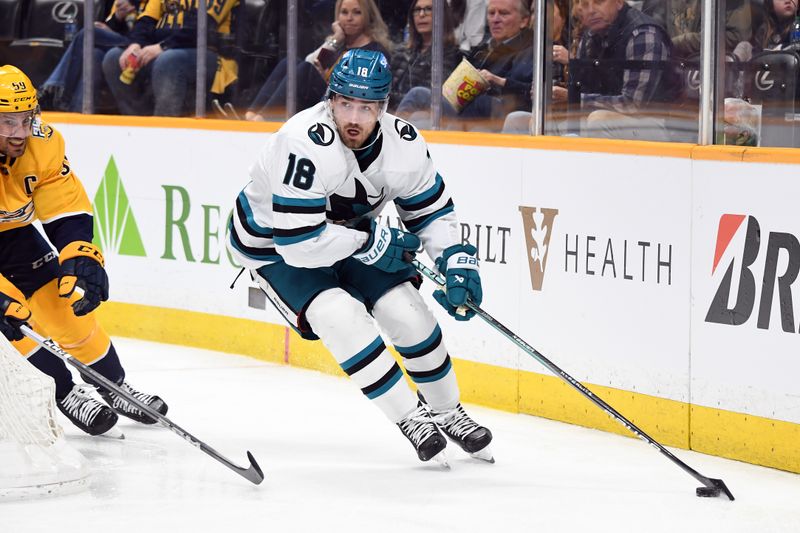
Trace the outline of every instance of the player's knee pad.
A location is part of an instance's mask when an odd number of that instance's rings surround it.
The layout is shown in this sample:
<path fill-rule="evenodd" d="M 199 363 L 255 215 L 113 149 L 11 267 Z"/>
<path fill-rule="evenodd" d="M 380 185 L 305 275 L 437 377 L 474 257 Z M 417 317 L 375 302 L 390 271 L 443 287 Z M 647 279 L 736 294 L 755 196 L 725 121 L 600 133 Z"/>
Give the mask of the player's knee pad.
<path fill-rule="evenodd" d="M 351 347 L 360 344 L 364 339 L 373 340 L 377 334 L 377 330 L 364 304 L 342 289 L 334 288 L 322 292 L 313 299 L 306 310 L 305 315 L 314 332 L 333 353 L 338 358 L 340 353 L 349 351 Z"/>
<path fill-rule="evenodd" d="M 433 314 L 425 303 L 418 290 L 413 287 L 409 281 L 393 288 L 385 293 L 376 303 L 373 309 L 373 314 L 382 328 L 396 345 L 407 346 L 417 344 L 430 335 L 437 323 Z"/>
<path fill-rule="evenodd" d="M 94 363 L 107 354 L 110 346 L 110 338 L 97 321 L 93 313 L 81 317 L 75 316 L 68 299 L 59 297 L 57 280 L 53 280 L 36 291 L 28 301 L 36 323 L 46 334 L 50 336 L 72 355 L 85 364 L 90 364 Z"/>

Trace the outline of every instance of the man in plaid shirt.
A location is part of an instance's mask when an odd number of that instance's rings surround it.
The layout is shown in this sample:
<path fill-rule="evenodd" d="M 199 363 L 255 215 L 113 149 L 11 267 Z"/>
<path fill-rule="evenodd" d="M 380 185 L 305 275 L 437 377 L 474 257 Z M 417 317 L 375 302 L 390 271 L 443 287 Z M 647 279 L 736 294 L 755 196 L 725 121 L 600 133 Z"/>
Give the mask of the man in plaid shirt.
<path fill-rule="evenodd" d="M 614 138 L 666 141 L 668 137 L 663 117 L 653 113 L 659 105 L 676 99 L 680 86 L 680 79 L 669 63 L 672 47 L 671 41 L 665 30 L 652 18 L 631 7 L 623 0 L 580 0 L 581 16 L 586 30 L 579 42 L 576 61 L 571 62 L 572 86 L 580 92 L 581 111 L 588 112 L 585 133 L 591 136 Z M 577 100 L 576 93 L 570 100 Z"/>

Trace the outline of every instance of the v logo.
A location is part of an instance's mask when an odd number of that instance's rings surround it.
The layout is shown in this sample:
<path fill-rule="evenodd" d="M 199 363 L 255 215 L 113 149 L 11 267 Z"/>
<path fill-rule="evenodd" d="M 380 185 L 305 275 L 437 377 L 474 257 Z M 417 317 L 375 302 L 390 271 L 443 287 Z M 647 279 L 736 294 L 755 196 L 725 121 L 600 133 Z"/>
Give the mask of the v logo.
<path fill-rule="evenodd" d="M 522 216 L 525 233 L 527 254 L 531 278 L 531 286 L 534 291 L 541 291 L 546 267 L 550 241 L 555 218 L 558 213 L 558 209 L 541 208 L 518 206 Z"/>

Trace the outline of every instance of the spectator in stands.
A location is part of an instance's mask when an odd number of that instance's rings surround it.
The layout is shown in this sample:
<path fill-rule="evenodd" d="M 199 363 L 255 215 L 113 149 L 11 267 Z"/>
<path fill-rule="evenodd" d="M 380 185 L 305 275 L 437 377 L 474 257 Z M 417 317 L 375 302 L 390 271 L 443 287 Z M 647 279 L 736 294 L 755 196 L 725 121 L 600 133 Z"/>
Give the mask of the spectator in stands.
<path fill-rule="evenodd" d="M 393 76 L 393 86 L 390 94 L 389 107 L 396 106 L 412 87 L 420 86 L 429 87 L 431 81 L 433 21 L 433 0 L 414 0 L 411 5 L 407 16 L 409 32 L 407 41 L 395 51 L 391 65 Z M 444 58 L 443 71 L 446 77 L 461 60 L 461 54 L 455 39 L 452 20 L 449 11 L 444 9 Z"/>
<path fill-rule="evenodd" d="M 774 50 L 780 50 L 791 44 L 790 37 L 792 26 L 798 10 L 798 0 L 764 0 L 765 17 L 763 23 L 754 31 L 753 44 L 755 51 Z"/>
<path fill-rule="evenodd" d="M 323 44 L 297 65 L 297 111 L 311 107 L 322 99 L 327 88 L 327 81 L 333 66 L 345 51 L 355 48 L 379 51 L 388 57 L 391 46 L 386 25 L 383 20 L 374 0 L 336 0 L 336 19 L 331 25 L 333 32 Z M 277 114 L 282 116 L 285 112 L 287 90 L 286 81 L 287 63 L 285 59 L 277 65 L 264 84 L 245 115 L 245 119 L 258 121 Z"/>
<path fill-rule="evenodd" d="M 574 53 L 570 38 L 570 33 L 567 23 L 566 17 L 569 12 L 568 0 L 554 0 L 553 9 L 553 23 L 551 36 L 552 42 L 552 79 L 553 87 L 565 88 L 567 84 L 567 68 L 570 58 Z M 532 128 L 530 122 L 532 115 L 530 111 L 520 111 L 512 111 L 506 118 L 502 129 L 502 133 L 521 134 L 528 134 Z M 582 25 L 577 19 L 578 3 L 573 10 L 573 33 L 575 42 L 574 49 L 577 49 L 577 43 Z M 562 107 L 566 100 L 566 94 L 563 90 L 554 94 L 553 102 L 555 107 Z M 533 97 L 533 84 L 531 81 L 530 88 L 531 99 Z"/>
<path fill-rule="evenodd" d="M 672 101 L 677 96 L 681 81 L 670 67 L 671 42 L 663 27 L 652 18 L 631 7 L 623 0 L 580 0 L 583 21 L 586 29 L 578 45 L 577 61 L 570 66 L 571 83 L 579 90 L 581 112 L 587 112 L 586 133 L 590 136 L 614 138 L 669 141 L 664 118 L 653 113 L 655 104 Z M 558 92 L 563 99 L 568 89 L 553 87 L 554 98 Z"/>
<path fill-rule="evenodd" d="M 83 42 L 84 30 L 80 29 L 62 56 L 56 67 L 41 87 L 39 98 L 40 105 L 45 109 L 75 112 L 82 112 L 83 88 Z M 95 66 L 93 71 L 95 95 L 98 94 L 103 79 L 101 67 L 103 57 L 109 49 L 119 46 L 127 46 L 130 42 L 127 36 L 135 21 L 140 0 L 116 0 L 105 22 L 95 22 L 94 35 L 94 52 Z"/>
<path fill-rule="evenodd" d="M 190 8 L 185 0 L 148 0 L 129 35 L 131 44 L 125 48 L 113 48 L 104 55 L 102 67 L 105 79 L 114 96 L 120 112 L 127 115 L 182 116 L 193 107 L 197 64 L 197 9 L 193 3 Z M 231 12 L 239 0 L 208 0 L 208 48 L 206 56 L 206 82 L 212 93 L 222 94 L 236 78 L 236 63 L 218 53 L 223 37 L 230 34 Z M 133 67 L 135 76 L 131 83 L 127 83 L 119 77 L 129 67 Z"/>
<path fill-rule="evenodd" d="M 490 34 L 489 39 L 468 53 L 468 59 L 490 85 L 489 89 L 466 106 L 459 115 L 445 99 L 441 98 L 443 115 L 452 118 L 458 117 L 467 121 L 449 121 L 448 127 L 462 127 L 468 129 L 482 128 L 478 122 L 490 119 L 502 119 L 510 111 L 530 109 L 529 89 L 532 78 L 532 54 L 533 34 L 530 28 L 531 14 L 527 0 L 489 0 L 487 12 Z M 426 126 L 425 119 L 432 100 L 430 88 L 414 87 L 403 99 L 397 109 L 397 114 L 409 118 L 422 127 Z"/>
<path fill-rule="evenodd" d="M 448 0 L 451 14 L 455 28 L 455 36 L 460 48 L 465 53 L 477 46 L 484 40 L 486 24 L 486 12 L 487 4 L 486 0 Z"/>
<path fill-rule="evenodd" d="M 642 12 L 654 18 L 661 26 L 665 28 L 673 43 L 673 53 L 675 57 L 685 59 L 699 54 L 701 46 L 701 0 L 644 0 L 641 8 Z M 731 52 L 741 41 L 750 41 L 752 33 L 751 12 L 751 0 L 725 0 L 725 37 L 726 51 Z"/>

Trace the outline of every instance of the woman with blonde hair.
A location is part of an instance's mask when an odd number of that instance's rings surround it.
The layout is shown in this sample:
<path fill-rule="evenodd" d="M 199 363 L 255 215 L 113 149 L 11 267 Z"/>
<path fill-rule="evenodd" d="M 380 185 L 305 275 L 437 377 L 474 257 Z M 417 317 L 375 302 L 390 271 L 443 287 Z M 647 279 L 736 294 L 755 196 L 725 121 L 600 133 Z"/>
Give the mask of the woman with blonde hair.
<path fill-rule="evenodd" d="M 336 18 L 332 25 L 332 34 L 326 38 L 323 44 L 297 65 L 297 112 L 310 107 L 320 101 L 324 95 L 331 69 L 336 62 L 347 50 L 355 48 L 380 51 L 388 58 L 391 46 L 386 25 L 374 0 L 337 0 L 335 7 Z M 246 120 L 264 120 L 269 114 L 278 114 L 282 118 L 286 104 L 287 91 L 286 84 L 287 63 L 285 58 L 279 62 L 262 87 L 245 115 Z"/>

